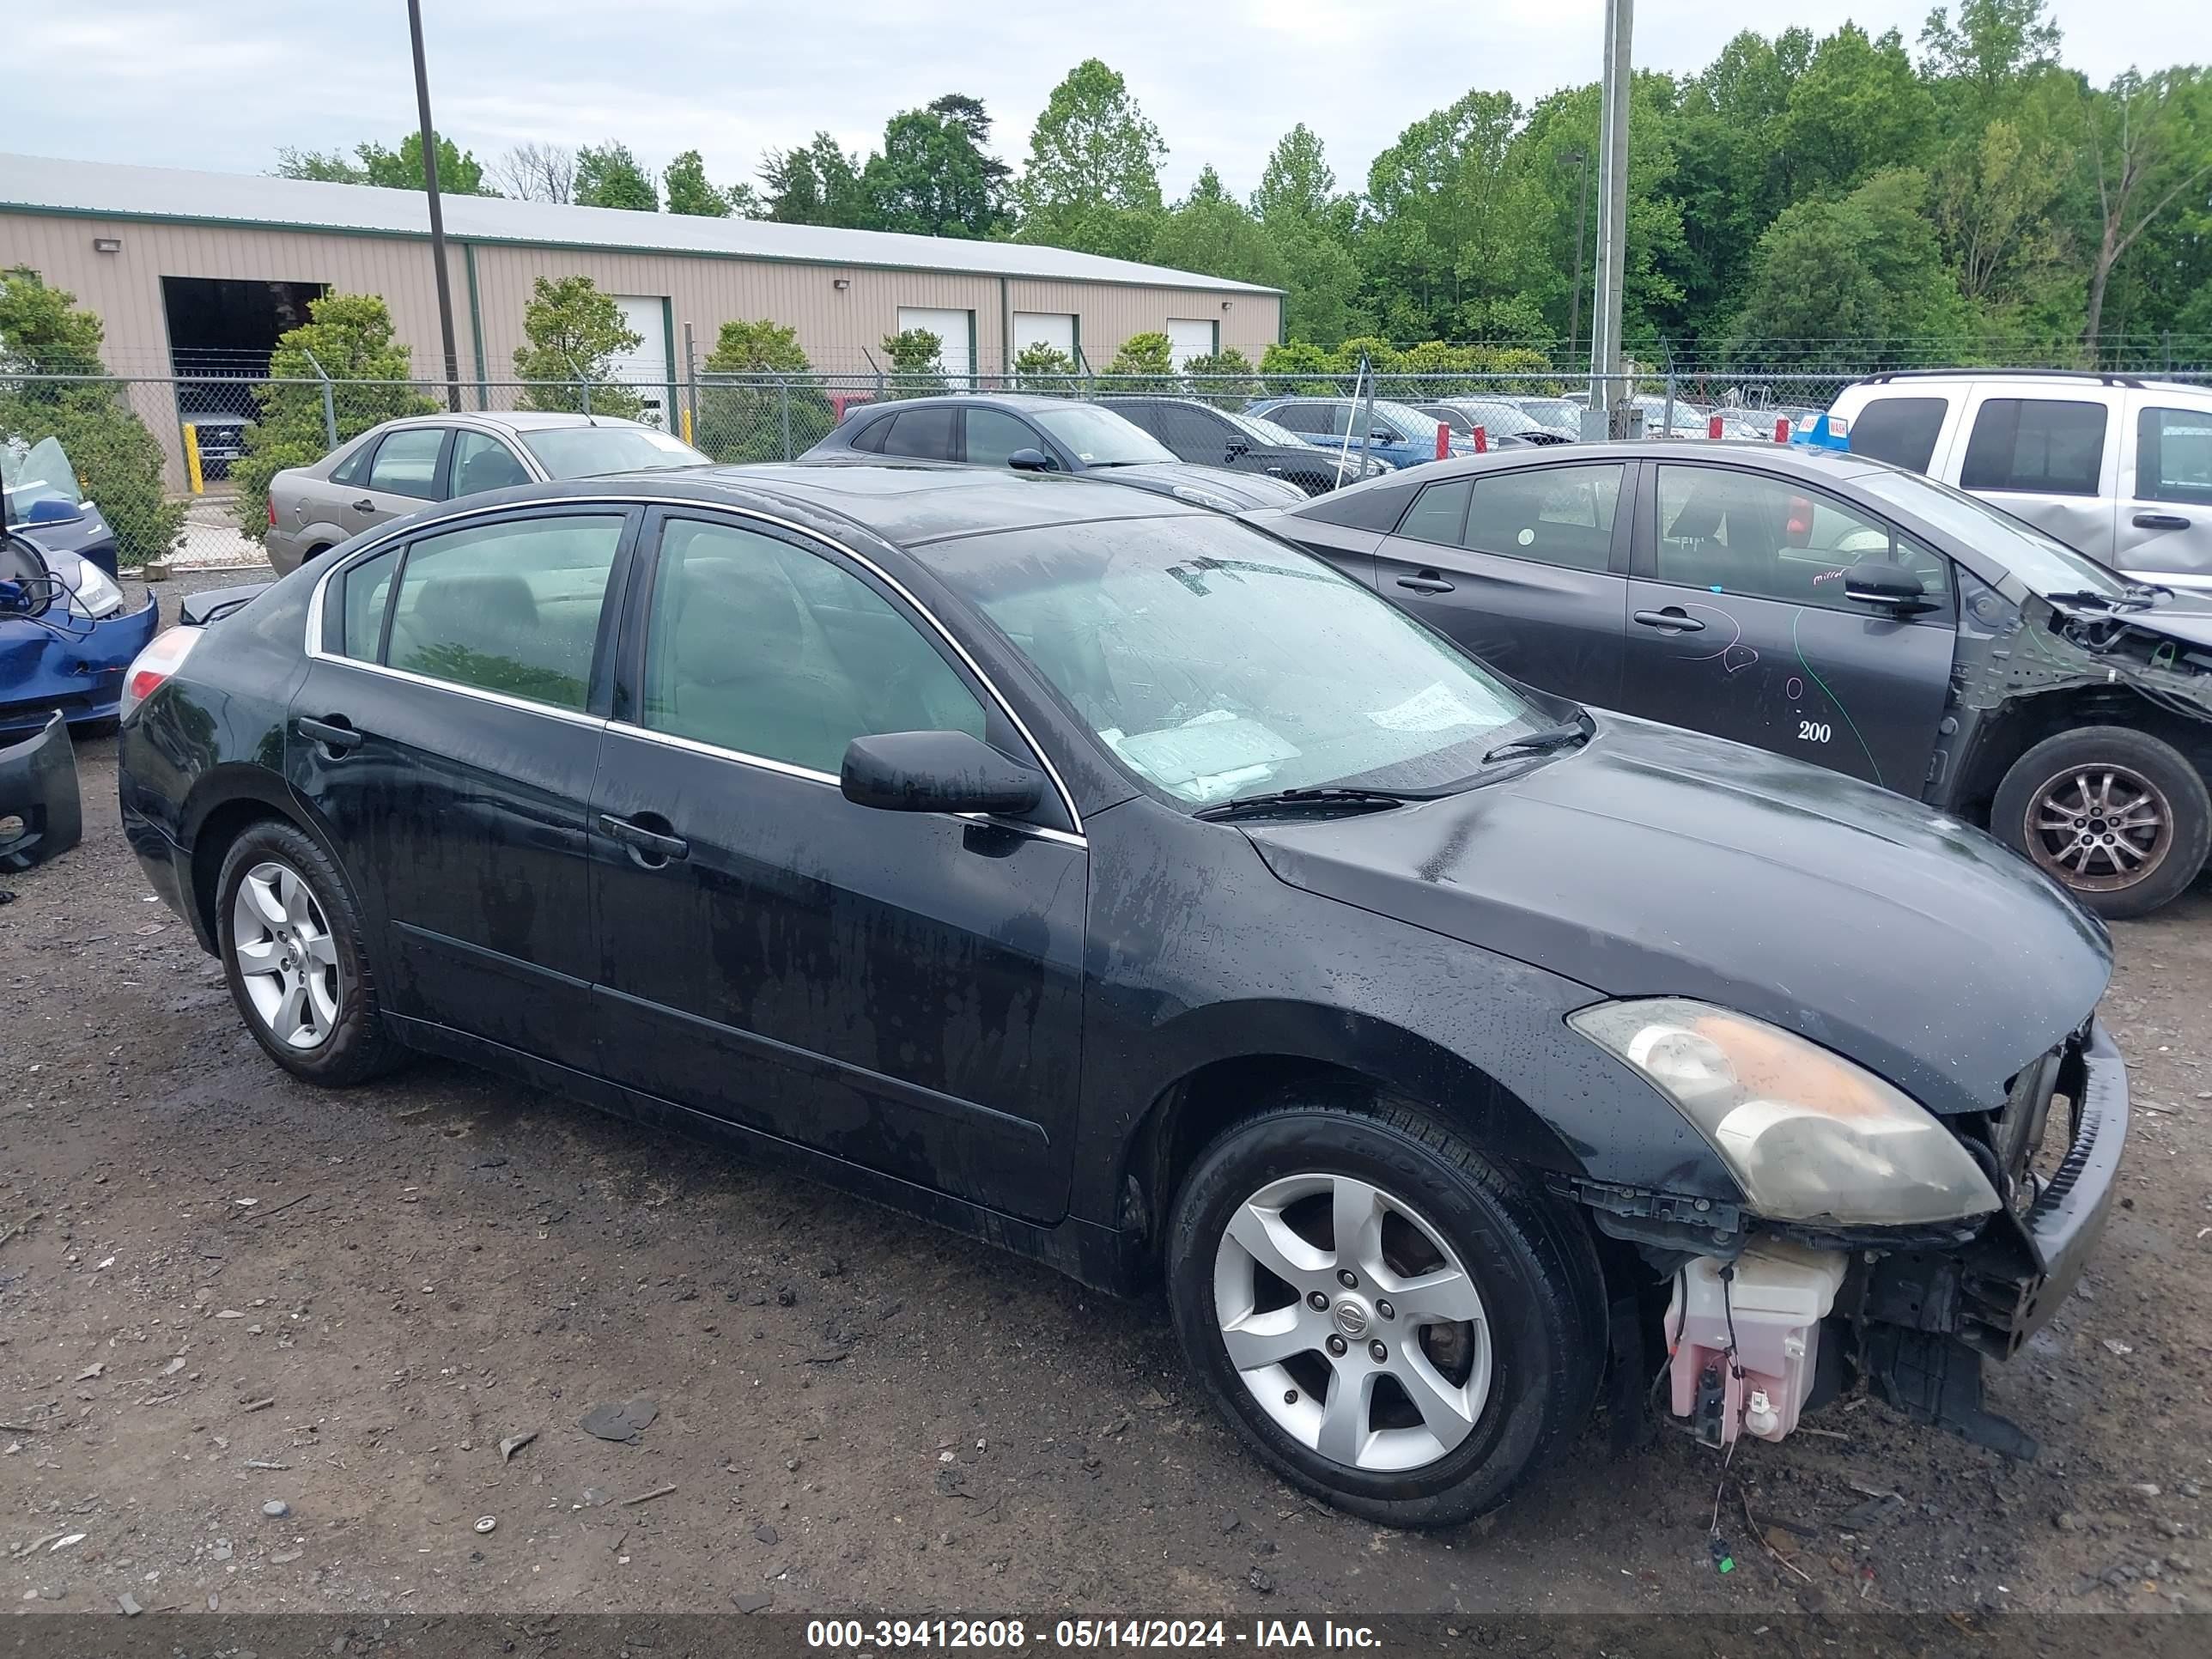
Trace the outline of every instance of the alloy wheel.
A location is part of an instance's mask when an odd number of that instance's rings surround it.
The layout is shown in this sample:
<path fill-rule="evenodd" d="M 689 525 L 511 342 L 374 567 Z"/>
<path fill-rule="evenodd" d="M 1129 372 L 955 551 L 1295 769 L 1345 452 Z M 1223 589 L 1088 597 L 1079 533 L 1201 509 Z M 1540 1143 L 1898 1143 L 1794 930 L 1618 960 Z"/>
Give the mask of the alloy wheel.
<path fill-rule="evenodd" d="M 327 1040 L 335 1028 L 343 1003 L 345 987 L 337 949 L 325 912 L 301 875 L 284 864 L 265 860 L 249 869 L 237 888 L 232 909 L 232 954 L 248 1000 L 258 1018 L 277 1041 L 295 1049 L 313 1049 Z"/>
<path fill-rule="evenodd" d="M 2034 861 L 2065 884 L 2078 890 L 2113 891 L 2133 886 L 2150 875 L 2163 863 L 2173 840 L 2173 813 L 2166 795 L 2144 775 L 2125 765 L 2102 764 L 2070 769 L 2048 780 L 2033 793 L 2025 817 L 2023 839 Z"/>
<path fill-rule="evenodd" d="M 1268 1417 L 1295 1441 L 1325 1459 L 1364 1471 L 1419 1470 L 1446 1456 L 1474 1431 L 1488 1394 L 1494 1365 L 1485 1305 L 1471 1275 L 1441 1232 L 1388 1190 L 1351 1176 L 1314 1171 L 1272 1182 L 1232 1211 L 1217 1249 L 1212 1284 L 1218 1331 L 1232 1369 Z"/>

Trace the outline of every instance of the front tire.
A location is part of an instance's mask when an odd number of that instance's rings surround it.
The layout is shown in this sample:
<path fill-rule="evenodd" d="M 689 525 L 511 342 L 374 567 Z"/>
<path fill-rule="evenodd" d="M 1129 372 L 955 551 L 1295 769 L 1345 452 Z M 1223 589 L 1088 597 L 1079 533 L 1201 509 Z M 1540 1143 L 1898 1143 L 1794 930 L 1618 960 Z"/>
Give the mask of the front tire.
<path fill-rule="evenodd" d="M 2065 886 L 2083 906 L 2108 920 L 2148 915 L 2180 894 L 2204 866 L 2212 848 L 2212 797 L 2203 777 L 2182 754 L 2155 737 L 2125 727 L 2102 725 L 2062 732 L 2032 747 L 2008 771 L 1995 796 L 1991 813 L 1992 831 Z"/>
<path fill-rule="evenodd" d="M 356 1085 L 390 1068 L 399 1053 L 384 1027 L 375 981 L 369 968 L 357 907 L 339 869 L 313 839 L 290 823 L 269 819 L 249 826 L 228 851 L 218 878 L 216 919 L 219 953 L 234 1002 L 257 1042 L 283 1069 L 302 1080 L 332 1088 Z"/>
<path fill-rule="evenodd" d="M 1494 1508 L 1588 1420 L 1607 1346 L 1601 1273 L 1588 1233 L 1544 1195 L 1486 1159 L 1451 1130 L 1414 1111 L 1357 1112 L 1324 1104 L 1290 1104 L 1236 1124 L 1198 1157 L 1175 1200 L 1166 1239 L 1169 1301 L 1179 1343 L 1202 1389 L 1264 1461 L 1290 1481 L 1343 1509 L 1390 1526 L 1432 1527 L 1460 1522 Z"/>

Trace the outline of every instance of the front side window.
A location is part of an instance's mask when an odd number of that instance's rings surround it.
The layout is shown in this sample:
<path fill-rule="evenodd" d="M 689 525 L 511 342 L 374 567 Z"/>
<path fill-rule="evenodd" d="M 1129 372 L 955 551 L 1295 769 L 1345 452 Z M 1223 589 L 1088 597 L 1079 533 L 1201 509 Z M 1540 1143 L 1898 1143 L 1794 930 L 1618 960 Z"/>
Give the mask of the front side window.
<path fill-rule="evenodd" d="M 1022 421 L 999 410 L 979 408 L 966 410 L 966 458 L 972 465 L 1006 465 L 1013 453 L 1023 449 L 1038 450 L 1041 447 L 1037 435 Z"/>
<path fill-rule="evenodd" d="M 652 602 L 641 723 L 647 728 L 834 777 L 840 772 L 846 747 L 857 736 L 916 730 L 954 730 L 984 738 L 985 711 L 966 684 L 908 618 L 859 577 L 824 557 L 750 530 L 724 523 L 676 519 L 664 531 Z"/>
<path fill-rule="evenodd" d="M 437 463 L 446 439 L 446 428 L 434 427 L 401 428 L 387 434 L 378 445 L 367 482 L 372 490 L 427 500 L 436 499 Z"/>
<path fill-rule="evenodd" d="M 1177 458 L 1150 434 L 1111 410 L 1091 404 L 1070 404 L 1061 407 L 1040 410 L 1036 416 L 1038 423 L 1085 466 L 1108 466 L 1174 461 Z"/>
<path fill-rule="evenodd" d="M 1476 550 L 1585 571 L 1604 571 L 1609 568 L 1615 518 L 1626 469 L 1616 464 L 1533 468 L 1483 477 L 1478 481 L 1466 525 L 1465 544 Z"/>
<path fill-rule="evenodd" d="M 2212 411 L 2160 407 L 2146 407 L 2138 414 L 2136 494 L 2137 499 L 2181 502 L 2212 507 Z"/>
<path fill-rule="evenodd" d="M 1881 397 L 1869 401 L 1851 421 L 1848 434 L 1851 452 L 1923 473 L 1928 471 L 1948 406 L 1945 398 Z"/>
<path fill-rule="evenodd" d="M 585 708 L 606 587 L 625 520 L 619 514 L 535 517 L 482 526 L 417 540 L 407 550 L 393 604 L 386 661 L 391 667 L 575 712 Z"/>
<path fill-rule="evenodd" d="M 1845 573 L 1857 562 L 1899 562 L 1915 570 L 1931 593 L 1942 591 L 1948 565 L 1897 538 L 1887 526 L 1820 495 L 1765 475 L 1710 467 L 1668 465 L 1659 469 L 1657 577 L 1661 581 L 1723 593 L 1839 610 L 1856 609 L 1844 593 Z"/>
<path fill-rule="evenodd" d="M 1966 489 L 2095 496 L 2098 493 L 2108 412 L 2102 404 L 2050 399 L 1991 398 L 1982 403 L 1961 467 L 1960 487 Z"/>
<path fill-rule="evenodd" d="M 945 541 L 924 550 L 934 571 L 981 611 L 1135 779 L 1170 799 L 1194 806 L 1268 790 L 1342 783 L 1407 789 L 1448 787 L 1482 770 L 1484 755 L 1505 738 L 1551 723 L 1549 717 L 1363 586 L 1232 520 L 1208 515 L 1133 522 L 1107 520 Z"/>

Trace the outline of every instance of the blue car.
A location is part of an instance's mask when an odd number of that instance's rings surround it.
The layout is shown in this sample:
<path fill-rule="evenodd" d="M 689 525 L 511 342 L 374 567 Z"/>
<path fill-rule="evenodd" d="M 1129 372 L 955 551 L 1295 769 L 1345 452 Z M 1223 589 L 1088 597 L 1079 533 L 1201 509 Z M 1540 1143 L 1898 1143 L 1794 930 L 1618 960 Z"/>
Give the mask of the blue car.
<path fill-rule="evenodd" d="M 1437 459 L 1438 421 L 1406 404 L 1380 398 L 1369 406 L 1365 398 L 1332 397 L 1288 397 L 1252 402 L 1246 412 L 1285 428 L 1309 444 L 1332 450 L 1347 448 L 1355 453 L 1362 448 L 1362 434 L 1352 425 L 1364 411 L 1372 415 L 1364 441 L 1367 454 L 1398 470 Z M 1455 433 L 1449 435 L 1449 455 L 1470 455 L 1475 453 L 1471 437 Z"/>
<path fill-rule="evenodd" d="M 41 573 L 17 584 L 40 602 L 0 611 L 0 739 L 40 730 L 58 710 L 73 729 L 115 720 L 128 666 L 158 629 L 158 605 L 150 597 L 137 609 L 131 608 L 109 563 L 99 559 L 99 536 L 87 536 L 92 525 L 106 532 L 95 508 L 76 499 L 75 474 L 58 442 L 49 438 L 25 452 L 0 441 L 0 481 L 6 488 L 8 534 L 30 550 Z M 114 557 L 113 537 L 105 534 L 107 559 Z M 16 562 L 28 567 L 31 556 L 18 550 Z"/>

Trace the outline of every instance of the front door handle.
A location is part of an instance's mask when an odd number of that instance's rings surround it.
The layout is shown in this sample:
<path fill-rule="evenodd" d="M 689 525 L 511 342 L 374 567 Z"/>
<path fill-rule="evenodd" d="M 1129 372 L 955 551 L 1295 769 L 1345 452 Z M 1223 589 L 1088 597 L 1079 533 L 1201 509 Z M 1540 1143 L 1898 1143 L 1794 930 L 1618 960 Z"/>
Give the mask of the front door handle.
<path fill-rule="evenodd" d="M 1454 591 L 1454 584 L 1443 579 L 1434 570 L 1422 570 L 1415 575 L 1398 578 L 1396 585 L 1403 588 L 1426 594 L 1445 593 Z"/>
<path fill-rule="evenodd" d="M 2149 530 L 2167 531 L 2187 530 L 2191 523 L 2187 517 L 2174 514 L 2141 512 L 2133 516 L 2132 522 L 2135 527 Z"/>
<path fill-rule="evenodd" d="M 372 499 L 365 497 L 352 503 L 352 510 L 360 513 L 368 513 L 374 510 L 374 503 Z"/>
<path fill-rule="evenodd" d="M 300 717 L 295 724 L 301 734 L 324 746 L 332 757 L 359 748 L 363 741 L 363 733 L 354 728 L 343 714 L 333 714 L 323 719 Z"/>
<path fill-rule="evenodd" d="M 1706 626 L 1702 621 L 1692 617 L 1678 607 L 1669 606 L 1659 611 L 1640 611 L 1634 613 L 1633 620 L 1639 624 L 1665 631 L 1682 633 L 1700 631 Z"/>
<path fill-rule="evenodd" d="M 597 818 L 601 831 L 626 847 L 633 860 L 646 868 L 659 868 L 672 861 L 680 861 L 688 858 L 689 844 L 685 839 L 665 832 L 668 822 L 655 814 L 641 814 L 630 819 L 603 813 Z"/>

